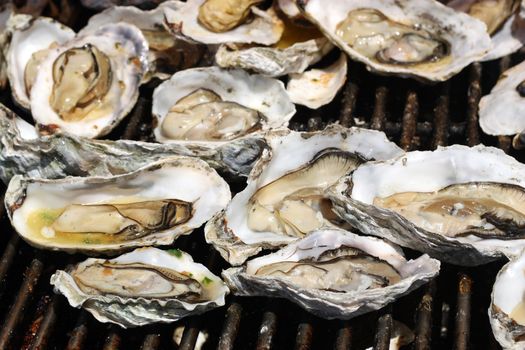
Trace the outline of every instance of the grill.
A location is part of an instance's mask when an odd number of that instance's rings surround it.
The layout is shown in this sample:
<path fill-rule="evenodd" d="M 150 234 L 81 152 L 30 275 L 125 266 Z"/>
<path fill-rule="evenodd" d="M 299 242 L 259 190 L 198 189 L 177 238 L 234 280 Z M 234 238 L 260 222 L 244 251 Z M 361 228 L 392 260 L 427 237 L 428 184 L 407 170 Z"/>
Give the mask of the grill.
<path fill-rule="evenodd" d="M 381 310 L 348 321 L 326 320 L 314 317 L 288 301 L 279 299 L 228 297 L 226 306 L 199 316 L 190 317 L 172 324 L 155 325 L 128 330 L 97 322 L 85 311 L 71 308 L 64 297 L 54 294 L 49 283 L 50 275 L 58 268 L 84 260 L 84 256 L 42 251 L 31 248 L 13 231 L 5 214 L 4 207 L 0 205 L 2 233 L 0 237 L 0 349 L 160 349 L 177 348 L 185 350 L 199 346 L 204 333 L 207 337 L 202 349 L 363 349 L 371 345 L 376 349 L 387 349 L 394 319 L 401 321 L 413 329 L 416 337 L 408 349 L 501 349 L 492 336 L 487 313 L 494 278 L 504 262 L 496 262 L 477 268 L 460 268 L 443 263 L 440 276 L 427 285 Z M 405 150 L 426 150 L 454 143 L 473 145 L 480 143 L 496 146 L 523 161 L 523 155 L 512 149 L 510 137 L 491 137 L 480 133 L 477 117 L 477 106 L 481 96 L 489 92 L 502 71 L 525 58 L 525 49 L 515 54 L 493 62 L 472 64 L 448 82 L 432 85 L 424 85 L 412 80 L 372 75 L 360 64 L 351 61 L 347 82 L 333 103 L 314 111 L 300 107 L 290 126 L 297 130 L 316 130 L 335 120 L 346 126 L 355 125 L 383 131 Z M 135 108 L 123 124 L 110 137 L 151 141 L 151 86 L 144 86 Z M 191 254 L 197 262 L 203 263 L 217 275 L 228 265 L 212 247 L 205 244 L 201 228 L 189 236 L 180 238 L 172 245 Z M 11 103 L 8 92 L 4 92 L 0 99 L 21 115 L 29 117 Z M 207 55 L 200 64 L 208 65 L 211 59 Z M 419 254 L 406 250 L 408 258 Z M 233 184 L 233 189 L 242 188 L 242 184 Z"/>

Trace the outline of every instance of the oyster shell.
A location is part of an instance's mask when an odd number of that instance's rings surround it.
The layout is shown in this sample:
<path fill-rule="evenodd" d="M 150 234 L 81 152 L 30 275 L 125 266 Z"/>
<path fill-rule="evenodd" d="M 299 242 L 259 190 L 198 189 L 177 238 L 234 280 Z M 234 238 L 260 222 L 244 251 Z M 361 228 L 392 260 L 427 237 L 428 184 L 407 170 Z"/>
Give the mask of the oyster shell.
<path fill-rule="evenodd" d="M 105 140 L 94 140 L 67 134 L 58 134 L 36 137 L 34 127 L 25 122 L 9 110 L 0 104 L 0 164 L 0 178 L 6 184 L 17 174 L 31 177 L 50 178 L 62 178 L 68 176 L 106 176 L 117 175 L 134 171 L 154 161 L 161 160 L 174 155 L 197 156 L 184 146 L 173 144 L 163 144 L 124 140 L 113 141 Z M 199 157 L 216 169 L 230 176 L 237 177 L 246 177 L 249 173 L 262 152 L 267 146 L 263 135 L 232 141 L 218 148 L 199 153 Z"/>
<path fill-rule="evenodd" d="M 177 249 L 166 251 L 154 248 L 141 248 L 110 260 L 91 258 L 66 270 L 59 270 L 50 278 L 56 292 L 65 295 L 72 306 L 85 309 L 101 322 L 111 322 L 125 328 L 144 325 L 156 322 L 172 322 L 190 315 L 200 314 L 216 307 L 223 306 L 225 302 L 225 296 L 229 291 L 222 280 L 209 271 L 204 265 L 194 262 L 190 255 Z"/>
<path fill-rule="evenodd" d="M 157 141 L 165 143 L 174 142 L 195 150 L 212 148 L 220 146 L 226 142 L 250 135 L 254 132 L 287 126 L 289 120 L 295 113 L 295 106 L 290 100 L 282 83 L 278 80 L 256 75 L 251 75 L 242 70 L 224 70 L 216 67 L 190 69 L 176 73 L 167 81 L 157 87 L 154 92 L 152 111 L 155 121 L 154 135 Z"/>
<path fill-rule="evenodd" d="M 206 44 L 218 44 L 231 42 L 238 43 L 255 43 L 269 45 L 276 43 L 281 37 L 283 30 L 283 24 L 271 7 L 268 11 L 263 11 L 254 6 L 249 8 L 254 18 L 250 21 L 246 23 L 240 24 L 230 30 L 219 32 L 215 32 L 208 29 L 202 25 L 198 18 L 201 6 L 212 0 L 188 0 L 185 6 L 178 10 L 174 10 L 170 8 L 165 8 L 165 22 L 167 26 L 175 35 L 184 39 L 190 39 L 194 41 Z M 217 16 L 228 15 L 225 9 L 235 5 L 233 1 L 218 2 L 220 10 L 212 11 L 210 15 Z M 252 2 L 248 0 L 242 3 Z M 223 9 L 222 5 L 228 6 Z"/>
<path fill-rule="evenodd" d="M 113 253 L 139 246 L 171 244 L 176 237 L 190 233 L 227 205 L 231 197 L 228 185 L 219 175 L 204 162 L 194 158 L 184 157 L 173 157 L 152 163 L 131 173 L 116 176 L 104 177 L 69 178 L 54 180 L 25 178 L 17 176 L 10 181 L 5 197 L 5 203 L 11 223 L 18 233 L 30 244 L 42 248 L 72 252 L 78 251 L 87 253 L 102 252 Z"/>
<path fill-rule="evenodd" d="M 294 242 L 274 253 L 248 261 L 245 266 L 226 269 L 222 275 L 233 294 L 247 296 L 260 295 L 285 298 L 291 300 L 315 315 L 325 318 L 348 319 L 383 307 L 427 282 L 439 273 L 440 262 L 424 255 L 414 260 L 407 261 L 396 248 L 379 239 L 361 236 L 341 230 L 319 230 L 298 241 Z"/>
<path fill-rule="evenodd" d="M 484 133 L 491 135 L 513 135 L 518 134 L 525 130 L 525 62 L 523 62 L 505 71 L 489 94 L 481 98 L 479 105 L 479 124 Z"/>
<path fill-rule="evenodd" d="M 317 25 L 329 39 L 353 58 L 366 64 L 369 69 L 380 73 L 397 74 L 435 81 L 445 81 L 472 62 L 481 59 L 491 47 L 491 42 L 483 23 L 467 15 L 455 11 L 435 1 L 425 0 L 387 1 L 383 0 L 363 1 L 343 1 L 331 2 L 329 7 L 323 0 L 298 0 L 298 5 L 304 12 L 307 18 Z"/>
<path fill-rule="evenodd" d="M 269 148 L 255 165 L 248 179 L 246 188 L 235 196 L 226 209 L 208 222 L 205 228 L 206 241 L 212 244 L 231 265 L 241 265 L 248 257 L 256 254 L 263 249 L 274 249 L 299 239 L 311 231 L 325 227 L 334 227 L 342 224 L 331 211 L 331 203 L 324 198 L 324 190 L 335 183 L 339 178 L 351 172 L 362 162 L 369 159 L 389 159 L 402 153 L 396 145 L 388 141 L 383 133 L 359 128 L 344 128 L 337 125 L 333 125 L 320 132 L 303 133 L 286 130 L 273 132 L 266 136 Z"/>
<path fill-rule="evenodd" d="M 0 5 L 0 90 L 2 90 L 6 85 L 8 81 L 7 78 L 7 63 L 5 58 L 5 54 L 9 46 L 9 35 L 7 29 L 7 23 L 13 11 L 13 6 L 11 3 L 8 3 Z"/>
<path fill-rule="evenodd" d="M 52 133 L 59 130 L 90 138 L 103 136 L 110 132 L 127 114 L 133 107 L 138 97 L 138 88 L 147 68 L 147 59 L 148 45 L 143 35 L 137 27 L 123 23 L 104 25 L 95 31 L 81 34 L 65 44 L 51 50 L 39 67 L 31 95 L 31 108 L 32 114 L 41 132 Z"/>
<path fill-rule="evenodd" d="M 149 70 L 144 79 L 144 83 L 155 77 L 162 79 L 167 79 L 178 70 L 188 68 L 194 66 L 198 62 L 202 55 L 202 47 L 176 38 L 163 27 L 164 17 L 164 9 L 169 8 L 177 10 L 185 4 L 179 1 L 166 1 L 153 10 L 143 11 L 133 6 L 119 6 L 111 7 L 102 12 L 95 15 L 90 18 L 87 27 L 82 30 L 82 32 L 95 30 L 104 25 L 112 23 L 123 22 L 137 26 L 141 31 L 148 42 L 149 50 L 148 52 Z"/>
<path fill-rule="evenodd" d="M 7 29 L 11 36 L 11 43 L 6 53 L 7 69 L 12 95 L 15 102 L 26 109 L 30 109 L 30 92 L 41 62 L 44 60 L 51 48 L 65 43 L 74 38 L 75 34 L 71 29 L 50 18 L 44 17 L 33 18 L 32 16 L 19 14 L 11 16 L 9 20 Z"/>
<path fill-rule="evenodd" d="M 347 74 L 347 57 L 343 52 L 337 61 L 327 67 L 319 69 L 315 68 L 307 71 L 301 74 L 291 74 L 286 88 L 292 102 L 306 106 L 312 109 L 316 109 L 331 102 L 345 83 Z"/>
<path fill-rule="evenodd" d="M 525 340 L 523 337 L 525 334 L 525 302 L 524 298 L 525 288 L 525 280 L 524 276 L 525 268 L 525 255 L 523 254 L 516 256 L 499 271 L 496 278 L 491 296 L 491 302 L 488 312 L 491 326 L 496 339 L 504 349 L 511 350 L 519 350 L 525 348 Z"/>
<path fill-rule="evenodd" d="M 363 233 L 380 236 L 403 246 L 415 249 L 451 263 L 461 265 L 480 265 L 520 250 L 525 244 L 522 228 L 525 223 L 525 208 L 522 204 L 525 193 L 525 166 L 498 149 L 482 146 L 470 147 L 456 145 L 436 149 L 436 151 L 412 152 L 393 160 L 362 165 L 350 177 L 341 179 L 339 183 L 330 190 L 328 196 L 334 204 L 334 210 Z"/>

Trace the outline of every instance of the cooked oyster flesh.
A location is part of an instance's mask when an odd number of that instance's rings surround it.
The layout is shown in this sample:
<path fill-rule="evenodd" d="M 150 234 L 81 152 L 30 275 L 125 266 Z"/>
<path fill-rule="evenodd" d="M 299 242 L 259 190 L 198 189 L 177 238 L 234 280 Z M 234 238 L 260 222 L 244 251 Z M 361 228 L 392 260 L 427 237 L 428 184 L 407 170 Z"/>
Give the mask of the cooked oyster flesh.
<path fill-rule="evenodd" d="M 178 140 L 215 140 L 228 141 L 243 136 L 260 128 L 262 116 L 258 111 L 242 106 L 234 102 L 222 101 L 220 97 L 215 93 L 205 89 L 198 89 L 189 95 L 179 100 L 170 109 L 163 121 L 161 129 L 163 135 L 168 138 Z"/>
<path fill-rule="evenodd" d="M 251 12 L 251 7 L 263 1 L 261 0 L 206 0 L 199 8 L 198 19 L 199 23 L 209 30 L 213 32 L 219 33 L 228 31 L 244 23 L 248 18 Z"/>
<path fill-rule="evenodd" d="M 374 205 L 392 210 L 423 229 L 450 237 L 456 237 L 472 235 L 478 236 L 483 238 L 514 239 L 525 236 L 525 189 L 519 186 L 507 184 L 487 182 L 472 182 L 452 185 L 435 192 L 407 192 L 397 193 L 383 198 L 375 197 Z"/>
<path fill-rule="evenodd" d="M 179 200 L 167 199 L 163 200 L 113 204 L 109 203 L 97 204 L 72 204 L 62 209 L 53 209 L 41 210 L 35 213 L 34 217 L 41 220 L 34 220 L 36 230 L 40 232 L 42 236 L 58 240 L 62 238 L 69 240 L 74 239 L 90 242 L 99 241 L 122 242 L 138 238 L 185 223 L 192 217 L 192 204 Z"/>
<path fill-rule="evenodd" d="M 513 309 L 509 315 L 512 320 L 519 324 L 523 326 L 525 326 L 525 300 L 523 300 L 517 304 Z M 525 271 L 522 272 L 525 274 Z"/>
<path fill-rule="evenodd" d="M 84 119 L 91 111 L 102 104 L 103 98 L 108 92 L 111 85 L 112 77 L 111 64 L 108 57 L 94 46 L 89 44 L 82 47 L 69 49 L 61 54 L 53 64 L 53 78 L 54 82 L 53 91 L 50 97 L 50 103 L 55 112 L 65 121 L 76 121 Z"/>
<path fill-rule="evenodd" d="M 485 23 L 487 27 L 487 32 L 491 35 L 498 31 L 507 19 L 516 12 L 520 4 L 520 0 L 456 0 L 446 5 L 448 6 L 467 13 L 471 16 Z"/>
<path fill-rule="evenodd" d="M 24 83 L 26 94 L 29 96 L 33 84 L 37 75 L 39 67 L 43 60 L 46 58 L 49 51 L 48 49 L 44 49 L 33 53 L 30 58 L 25 67 L 24 72 Z"/>
<path fill-rule="evenodd" d="M 336 26 L 336 33 L 355 50 L 368 57 L 381 63 L 397 65 L 405 65 L 435 62 L 447 57 L 450 51 L 450 44 L 445 40 L 423 28 L 419 24 L 409 25 L 396 22 L 390 19 L 377 9 L 357 9 L 349 12 L 347 17 Z"/>
<path fill-rule="evenodd" d="M 331 222 L 336 224 L 338 220 L 331 208 L 331 202 L 323 196 L 324 190 L 335 183 L 342 177 L 356 168 L 363 160 L 355 154 L 335 149 L 328 149 L 319 153 L 307 164 L 301 168 L 285 175 L 262 187 L 250 199 L 248 207 L 248 227 L 252 230 L 258 232 L 270 231 L 275 233 L 301 237 L 308 232 L 318 229 Z"/>
<path fill-rule="evenodd" d="M 342 256 L 338 249 L 334 251 L 326 251 L 323 258 L 315 261 L 288 261 L 278 262 L 263 266 L 256 271 L 255 275 L 280 277 L 298 286 L 310 289 L 318 289 L 341 292 L 350 291 L 359 291 L 368 289 L 385 287 L 401 281 L 401 276 L 392 265 L 385 261 L 353 248 L 348 248 Z M 350 254 L 346 255 L 347 250 Z"/>

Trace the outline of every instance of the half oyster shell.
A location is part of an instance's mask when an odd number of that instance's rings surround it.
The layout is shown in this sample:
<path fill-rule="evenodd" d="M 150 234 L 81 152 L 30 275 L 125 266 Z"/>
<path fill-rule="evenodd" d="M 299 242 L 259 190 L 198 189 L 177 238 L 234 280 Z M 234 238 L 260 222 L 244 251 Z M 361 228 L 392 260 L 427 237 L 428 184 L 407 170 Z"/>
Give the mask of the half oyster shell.
<path fill-rule="evenodd" d="M 411 152 L 393 160 L 362 165 L 349 177 L 341 179 L 338 184 L 328 191 L 336 212 L 363 233 L 383 237 L 397 244 L 424 252 L 441 260 L 460 265 L 479 265 L 519 251 L 525 246 L 523 226 L 525 222 L 525 208 L 522 203 L 525 196 L 525 166 L 499 149 L 482 146 L 470 147 L 455 145 L 448 147 L 439 148 L 435 151 Z"/>
<path fill-rule="evenodd" d="M 272 132 L 267 135 L 269 150 L 265 151 L 254 167 L 248 179 L 246 188 L 235 196 L 226 209 L 208 222 L 205 228 L 206 241 L 212 244 L 231 265 L 240 265 L 249 257 L 258 253 L 263 249 L 274 249 L 294 241 L 314 230 L 326 227 L 336 227 L 344 224 L 331 212 L 331 203 L 324 197 L 324 191 L 363 162 L 370 159 L 389 159 L 402 154 L 402 150 L 389 141 L 382 132 L 356 128 L 345 128 L 334 124 L 322 131 L 302 133 L 286 130 Z"/>
<path fill-rule="evenodd" d="M 231 197 L 228 185 L 219 175 L 204 162 L 194 158 L 184 157 L 174 157 L 155 162 L 134 172 L 118 176 L 106 177 L 67 178 L 58 180 L 32 179 L 16 176 L 10 181 L 5 197 L 5 203 L 9 217 L 14 228 L 27 242 L 36 247 L 70 252 L 99 253 L 113 253 L 139 246 L 171 244 L 176 237 L 190 233 L 226 206 Z"/>
<path fill-rule="evenodd" d="M 490 38 L 483 23 L 467 15 L 455 11 L 433 0 L 422 0 L 390 1 L 381 0 L 363 1 L 353 1 L 347 0 L 330 2 L 330 6 L 326 6 L 326 1 L 318 0 L 299 0 L 297 2 L 307 18 L 317 25 L 329 39 L 353 58 L 366 64 L 369 69 L 376 72 L 409 76 L 434 81 L 445 81 L 472 62 L 481 59 L 491 47 Z"/>
<path fill-rule="evenodd" d="M 257 75 L 251 75 L 242 70 L 226 70 L 216 67 L 186 69 L 175 74 L 167 81 L 158 86 L 154 91 L 152 111 L 155 121 L 154 133 L 157 141 L 165 143 L 177 143 L 194 150 L 214 148 L 236 139 L 251 135 L 255 132 L 287 126 L 290 119 L 295 113 L 295 106 L 290 100 L 281 81 Z"/>
<path fill-rule="evenodd" d="M 7 29 L 7 23 L 12 14 L 13 10 L 13 6 L 9 1 L 8 3 L 0 5 L 0 90 L 4 88 L 8 82 L 7 75 L 7 63 L 5 57 L 7 51 L 9 46 L 9 35 Z"/>
<path fill-rule="evenodd" d="M 96 31 L 83 33 L 65 44 L 51 50 L 39 67 L 31 96 L 31 110 L 40 132 L 51 133 L 59 130 L 86 137 L 93 138 L 106 135 L 122 120 L 133 107 L 138 97 L 138 88 L 148 67 L 147 60 L 148 44 L 138 28 L 128 24 L 121 23 L 102 26 Z"/>
<path fill-rule="evenodd" d="M 203 313 L 215 307 L 224 306 L 225 296 L 229 291 L 222 280 L 210 272 L 204 265 L 194 262 L 190 255 L 177 249 L 166 251 L 154 248 L 141 248 L 110 260 L 90 258 L 75 266 L 69 267 L 66 271 L 58 270 L 51 278 L 51 283 L 55 288 L 55 292 L 65 295 L 72 306 L 87 309 L 98 321 L 115 323 L 124 328 L 144 325 L 159 322 L 173 322 L 187 316 Z"/>
<path fill-rule="evenodd" d="M 234 294 L 251 296 L 258 295 L 287 298 L 314 314 L 324 318 L 349 319 L 364 313 L 377 310 L 392 302 L 427 282 L 439 273 L 440 262 L 424 255 L 414 260 L 407 261 L 398 249 L 379 239 L 361 236 L 346 231 L 326 229 L 313 232 L 307 237 L 293 243 L 274 253 L 248 261 L 246 266 L 231 268 L 223 271 L 222 276 Z"/>

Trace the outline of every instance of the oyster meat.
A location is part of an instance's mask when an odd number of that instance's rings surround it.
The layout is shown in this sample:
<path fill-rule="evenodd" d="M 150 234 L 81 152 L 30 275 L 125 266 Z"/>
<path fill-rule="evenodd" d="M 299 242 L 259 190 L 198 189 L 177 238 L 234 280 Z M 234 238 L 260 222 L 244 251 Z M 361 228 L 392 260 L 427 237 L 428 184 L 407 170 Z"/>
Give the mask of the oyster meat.
<path fill-rule="evenodd" d="M 50 50 L 47 56 L 40 64 L 30 99 L 32 114 L 40 131 L 44 133 L 52 133 L 59 130 L 86 137 L 93 138 L 106 135 L 122 120 L 133 107 L 138 97 L 138 88 L 148 67 L 147 62 L 148 43 L 137 27 L 123 23 L 104 25 L 92 32 L 83 33 L 63 45 Z"/>
<path fill-rule="evenodd" d="M 256 254 L 263 249 L 274 249 L 294 241 L 317 229 L 345 225 L 342 221 L 333 214 L 330 201 L 324 196 L 324 191 L 367 159 L 389 159 L 403 153 L 395 144 L 388 141 L 384 133 L 356 128 L 349 129 L 333 125 L 323 131 L 307 133 L 294 132 L 288 130 L 276 131 L 267 135 L 269 149 L 254 166 L 245 189 L 236 195 L 225 210 L 208 222 L 205 228 L 205 235 L 207 242 L 212 244 L 231 265 L 241 265 L 248 257 Z"/>
<path fill-rule="evenodd" d="M 445 81 L 471 63 L 482 58 L 491 47 L 491 41 L 483 23 L 465 14 L 457 12 L 433 0 L 422 0 L 390 1 L 381 0 L 363 1 L 332 1 L 328 7 L 325 0 L 299 0 L 298 4 L 308 19 L 317 25 L 327 37 L 353 58 L 366 64 L 368 68 L 376 72 L 409 76 L 434 81 Z"/>
<path fill-rule="evenodd" d="M 242 70 L 224 70 L 216 67 L 190 69 L 176 73 L 167 81 L 157 87 L 154 93 L 152 112 L 155 119 L 154 133 L 157 140 L 164 143 L 176 142 L 195 150 L 212 148 L 220 146 L 226 142 L 250 135 L 255 132 L 287 126 L 289 120 L 295 113 L 295 106 L 290 100 L 282 83 L 278 80 L 257 75 L 251 75 Z"/>
<path fill-rule="evenodd" d="M 283 24 L 272 7 L 266 11 L 258 9 L 254 4 L 261 2 L 257 0 L 243 0 L 239 1 L 231 0 L 188 0 L 185 6 L 177 10 L 167 7 L 165 11 L 165 24 L 174 34 L 182 39 L 191 40 L 205 44 L 238 43 L 254 43 L 269 45 L 276 43 L 281 37 L 283 30 Z"/>
<path fill-rule="evenodd" d="M 439 273 L 440 262 L 424 255 L 414 260 L 407 261 L 398 249 L 379 239 L 361 236 L 342 230 L 326 229 L 313 232 L 309 236 L 297 241 L 274 253 L 248 261 L 245 266 L 231 268 L 223 271 L 222 275 L 232 292 L 237 295 L 283 297 L 296 303 L 315 315 L 325 318 L 348 319 L 383 307 L 427 282 Z"/>
<path fill-rule="evenodd" d="M 189 234 L 226 206 L 231 197 L 228 185 L 218 174 L 205 163 L 195 158 L 183 157 L 174 157 L 152 163 L 134 172 L 118 176 L 102 177 L 69 178 L 54 180 L 24 178 L 19 176 L 13 178 L 10 182 L 5 197 L 5 203 L 12 225 L 25 240 L 36 247 L 71 252 L 97 253 L 102 252 L 113 253 L 139 246 L 170 244 L 180 235 Z"/>
<path fill-rule="evenodd" d="M 336 212 L 365 234 L 381 236 L 395 243 L 427 253 L 440 259 L 457 265 L 479 265 L 519 250 L 525 246 L 525 207 L 522 203 L 525 196 L 525 166 L 498 149 L 482 146 L 470 147 L 455 145 L 430 152 L 410 152 L 394 160 L 366 164 L 359 167 L 350 177 L 343 179 L 329 191 Z"/>
<path fill-rule="evenodd" d="M 50 278 L 56 292 L 65 295 L 72 306 L 87 309 L 99 322 L 111 322 L 125 328 L 160 322 L 173 322 L 189 315 L 200 314 L 214 308 L 225 305 L 225 297 L 229 290 L 221 279 L 213 274 L 203 264 L 195 263 L 190 255 L 177 249 L 166 251 L 154 248 L 140 248 L 110 260 L 91 258 L 66 270 L 59 270 Z"/>

